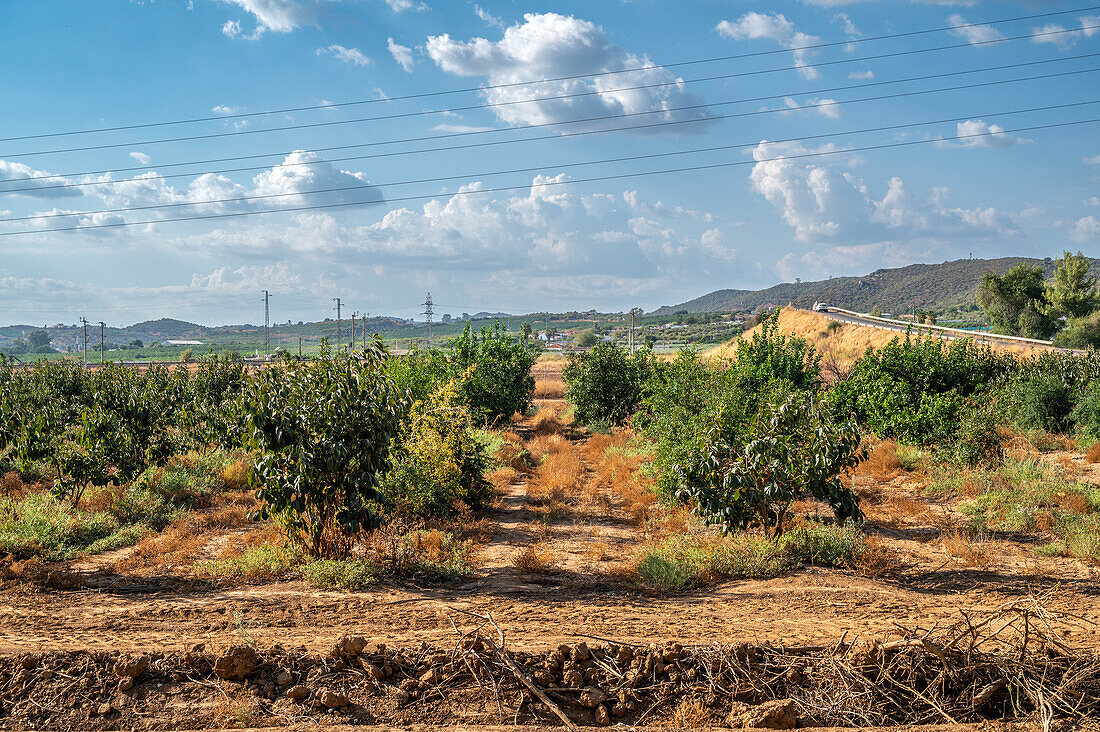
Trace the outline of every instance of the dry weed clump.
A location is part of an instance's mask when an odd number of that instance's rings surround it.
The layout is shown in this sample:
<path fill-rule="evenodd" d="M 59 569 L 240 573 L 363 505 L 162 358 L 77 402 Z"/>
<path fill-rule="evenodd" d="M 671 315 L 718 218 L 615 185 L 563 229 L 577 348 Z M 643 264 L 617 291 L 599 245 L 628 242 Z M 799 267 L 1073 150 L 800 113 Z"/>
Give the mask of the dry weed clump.
<path fill-rule="evenodd" d="M 585 446 L 586 457 L 592 463 L 594 473 L 589 485 L 594 496 L 608 490 L 619 498 L 621 510 L 628 515 L 636 526 L 643 527 L 649 519 L 652 507 L 657 503 L 657 497 L 653 490 L 653 479 L 642 471 L 643 456 L 629 453 L 625 450 L 629 443 L 629 436 L 623 432 L 612 435 L 593 435 Z"/>
<path fill-rule="evenodd" d="M 25 486 L 19 473 L 15 471 L 9 471 L 0 478 L 0 496 L 15 498 L 21 497 L 25 491 Z"/>
<path fill-rule="evenodd" d="M 514 483 L 518 480 L 520 473 L 510 466 L 505 466 L 490 471 L 486 476 L 493 488 L 495 493 L 499 494 L 505 491 L 506 488 Z"/>
<path fill-rule="evenodd" d="M 533 397 L 537 399 L 563 399 L 565 396 L 565 387 L 563 382 L 559 379 L 536 379 L 534 388 Z"/>
<path fill-rule="evenodd" d="M 712 709 L 702 700 L 696 697 L 689 697 L 683 699 L 673 711 L 671 718 L 667 720 L 663 726 L 679 729 L 700 729 L 710 726 L 712 722 Z"/>
<path fill-rule="evenodd" d="M 248 488 L 248 479 L 251 468 L 250 462 L 245 459 L 238 459 L 231 462 L 221 469 L 219 476 L 229 490 L 239 491 Z"/>
<path fill-rule="evenodd" d="M 959 532 L 951 532 L 942 536 L 938 541 L 949 557 L 959 560 L 965 566 L 979 568 L 987 567 L 991 560 L 990 553 L 982 541 L 975 541 L 965 533 Z"/>
<path fill-rule="evenodd" d="M 1086 462 L 1093 464 L 1100 463 L 1100 442 L 1096 442 L 1091 445 L 1086 452 L 1085 457 Z"/>
<path fill-rule="evenodd" d="M 539 464 L 547 455 L 563 449 L 571 443 L 566 438 L 559 434 L 544 434 L 537 436 L 526 443 L 526 450 L 533 464 Z"/>
<path fill-rule="evenodd" d="M 540 409 L 531 420 L 530 425 L 532 430 L 536 435 L 559 434 L 564 431 L 564 427 L 558 417 L 557 411 L 551 408 L 544 407 Z"/>
<path fill-rule="evenodd" d="M 904 472 L 902 463 L 897 454 L 897 443 L 893 440 L 882 440 L 872 448 L 867 460 L 859 465 L 857 472 L 870 476 L 876 480 L 884 482 L 891 480 L 895 477 Z"/>
<path fill-rule="evenodd" d="M 527 546 L 513 558 L 512 563 L 515 568 L 522 573 L 539 575 L 551 573 L 557 569 L 558 563 L 557 555 L 548 543 L 540 541 Z"/>

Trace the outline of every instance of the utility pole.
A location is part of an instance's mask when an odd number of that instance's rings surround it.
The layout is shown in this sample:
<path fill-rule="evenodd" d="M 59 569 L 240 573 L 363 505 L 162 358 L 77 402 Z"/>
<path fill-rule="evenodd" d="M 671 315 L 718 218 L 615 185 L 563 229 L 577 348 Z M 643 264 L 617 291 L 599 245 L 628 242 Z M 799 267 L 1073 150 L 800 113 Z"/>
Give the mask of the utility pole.
<path fill-rule="evenodd" d="M 299 359 L 303 358 L 302 357 L 302 337 L 298 337 L 298 349 Z"/>
<path fill-rule="evenodd" d="M 333 299 L 336 303 L 335 309 L 337 314 L 337 336 L 336 343 L 339 348 L 342 341 L 341 307 L 342 307 L 341 299 L 338 297 Z"/>
<path fill-rule="evenodd" d="M 88 343 L 88 322 L 85 317 L 81 317 L 81 321 L 83 326 L 83 346 L 84 364 L 87 368 L 88 360 L 88 355 L 87 351 Z"/>
<path fill-rule="evenodd" d="M 105 361 L 105 334 L 104 336 L 105 323 L 101 321 L 99 322 L 101 334 L 100 342 L 101 360 L 101 365 L 103 365 Z"/>
<path fill-rule="evenodd" d="M 634 353 L 636 346 L 635 330 L 636 324 L 636 318 L 640 318 L 643 313 L 643 309 L 635 307 L 630 310 L 630 352 Z"/>
<path fill-rule="evenodd" d="M 367 314 L 362 315 L 362 328 L 363 348 L 365 349 L 367 345 Z"/>
<path fill-rule="evenodd" d="M 270 294 L 268 290 L 263 290 L 265 309 L 264 331 L 265 337 L 265 353 L 270 353 L 270 333 L 269 329 L 270 325 L 269 314 L 269 300 Z"/>
<path fill-rule="evenodd" d="M 353 315 L 350 322 L 351 326 L 351 340 L 350 344 L 353 351 L 354 350 L 356 339 L 355 332 L 358 320 L 358 311 L 353 311 Z"/>
<path fill-rule="evenodd" d="M 428 291 L 425 303 L 423 303 L 425 310 L 423 314 L 426 318 L 426 322 L 428 330 L 428 349 L 430 350 L 432 343 L 432 320 L 434 312 L 432 296 Z"/>

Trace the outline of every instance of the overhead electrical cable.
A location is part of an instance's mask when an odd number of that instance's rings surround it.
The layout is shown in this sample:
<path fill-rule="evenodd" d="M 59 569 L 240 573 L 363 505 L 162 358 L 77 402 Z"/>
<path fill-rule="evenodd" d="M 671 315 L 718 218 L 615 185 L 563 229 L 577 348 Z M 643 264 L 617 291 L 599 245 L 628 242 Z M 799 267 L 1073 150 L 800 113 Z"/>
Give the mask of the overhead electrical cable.
<path fill-rule="evenodd" d="M 464 179 L 473 179 L 554 169 L 572 168 L 725 151 L 758 145 L 759 140 L 738 143 L 568 163 L 556 163 L 502 170 L 463 173 L 454 175 L 317 189 L 285 193 L 263 194 L 227 198 L 154 204 L 85 211 L 58 212 L 1 218 L 0 224 L 13 222 L 136 212 L 140 211 L 216 205 L 370 189 L 377 189 Z M 781 144 L 897 130 L 962 121 L 983 117 L 1000 117 L 1081 107 L 1100 103 L 1100 99 L 1003 111 L 974 113 L 955 117 L 793 137 L 766 141 L 770 144 Z M 387 200 L 379 200 L 373 203 L 384 204 Z"/>
<path fill-rule="evenodd" d="M 944 137 L 888 143 L 869 146 L 777 156 L 772 158 L 755 159 L 632 173 L 612 174 L 587 178 L 544 181 L 539 183 L 474 189 L 393 198 L 385 201 L 354 201 L 250 211 L 197 215 L 165 219 L 113 222 L 46 229 L 34 229 L 0 232 L 3 237 L 126 227 L 195 221 L 230 219 L 250 216 L 355 207 L 380 203 L 394 203 L 523 190 L 537 188 L 626 179 L 735 167 L 766 162 L 822 157 L 945 142 L 1100 123 L 1100 119 L 1095 118 Z M 74 212 L 71 216 L 80 217 L 82 212 Z"/>
<path fill-rule="evenodd" d="M 0 158 L 19 158 L 93 151 L 201 140 L 255 135 L 294 130 L 340 126 L 375 121 L 375 117 L 307 123 L 299 123 L 267 128 L 247 129 L 146 140 L 139 140 L 74 147 L 3 153 Z M 1074 29 L 1050 30 L 1018 36 L 975 42 L 968 42 L 928 49 L 920 49 L 866 57 L 834 60 L 813 64 L 818 67 L 853 63 L 875 59 L 910 55 L 955 48 L 960 48 L 1067 33 L 1077 33 L 1088 30 L 1100 29 L 1100 24 Z M 734 78 L 793 70 L 798 70 L 799 65 L 769 69 L 734 73 L 713 78 Z M 583 92 L 572 95 L 563 95 L 562 98 L 595 95 L 616 91 L 610 90 L 597 92 Z M 532 103 L 543 101 L 537 97 L 507 104 Z M 672 85 L 680 82 L 664 82 L 659 84 L 647 85 L 635 88 Z M 475 105 L 480 109 L 490 105 Z M 632 88 L 624 88 L 617 91 L 625 91 Z"/>
<path fill-rule="evenodd" d="M 771 114 L 909 97 L 1063 77 L 1099 72 L 1099 67 L 1046 74 L 903 92 L 844 100 L 832 100 L 812 103 L 795 108 L 785 106 L 697 118 L 550 134 L 530 137 L 350 156 L 280 164 L 286 167 L 305 166 L 477 148 L 627 131 L 633 131 Z M 307 152 L 321 152 L 418 142 L 537 128 L 663 113 L 679 109 L 672 108 L 557 122 L 543 123 L 522 128 L 508 128 L 462 132 L 317 148 Z M 0 188 L 0 194 L 131 183 L 134 179 L 69 182 L 64 183 Z M 156 176 L 159 181 L 202 174 L 243 172 L 268 169 L 271 165 L 262 165 L 194 171 Z M 708 106 L 717 107 L 787 97 L 789 93 L 752 98 L 713 102 Z M 949 72 L 901 80 L 876 82 L 871 85 L 907 82 L 974 72 Z M 55 174 L 36 178 L 70 177 L 115 172 L 110 170 L 97 173 L 77 173 Z M 239 156 L 222 160 L 244 160 L 256 157 L 272 157 L 267 154 L 254 156 Z M 853 85 L 845 88 L 858 89 L 866 85 Z M 172 165 L 199 165 L 195 162 Z M 1100 54 L 1088 54 L 1080 57 L 1096 56 Z"/>
<path fill-rule="evenodd" d="M 802 51 L 814 50 L 945 32 L 957 32 L 968 29 L 1100 10 L 1100 4 L 1080 8 L 1048 12 L 887 34 L 760 51 L 609 70 L 472 87 L 467 87 L 382 98 L 374 98 L 237 113 L 77 130 L 63 131 L 0 138 L 0 142 L 6 142 L 130 130 L 214 121 L 254 118 L 259 116 L 338 108 L 361 105 L 426 98 L 454 94 L 475 92 L 628 73 L 736 60 Z M 990 39 L 977 44 L 965 43 L 951 48 L 1010 40 L 1039 35 L 1034 33 L 1014 38 Z M 1066 29 L 1058 32 L 1077 32 L 1083 29 Z"/>

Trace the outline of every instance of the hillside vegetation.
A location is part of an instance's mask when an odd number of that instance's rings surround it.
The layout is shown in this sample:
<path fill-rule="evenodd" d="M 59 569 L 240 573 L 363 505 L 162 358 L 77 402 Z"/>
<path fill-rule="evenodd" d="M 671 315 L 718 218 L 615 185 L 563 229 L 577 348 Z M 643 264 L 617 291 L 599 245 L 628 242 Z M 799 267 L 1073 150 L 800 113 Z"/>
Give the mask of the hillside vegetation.
<path fill-rule="evenodd" d="M 1019 264 L 1030 264 L 1042 267 L 1048 279 L 1053 276 L 1057 260 L 1013 257 L 995 259 L 967 259 L 934 264 L 916 264 L 894 269 L 880 269 L 861 277 L 843 277 L 811 282 L 784 283 L 758 291 L 728 289 L 715 291 L 678 305 L 665 306 L 656 310 L 655 314 L 672 314 L 679 311 L 704 312 L 751 310 L 758 307 L 793 304 L 797 307 L 809 308 L 814 301 L 825 301 L 843 307 L 865 312 L 875 307 L 897 314 L 906 313 L 919 309 L 941 312 L 955 308 L 977 310 L 977 289 L 986 272 L 1002 273 Z M 1100 259 L 1090 259 L 1090 268 L 1093 275 L 1100 273 Z"/>

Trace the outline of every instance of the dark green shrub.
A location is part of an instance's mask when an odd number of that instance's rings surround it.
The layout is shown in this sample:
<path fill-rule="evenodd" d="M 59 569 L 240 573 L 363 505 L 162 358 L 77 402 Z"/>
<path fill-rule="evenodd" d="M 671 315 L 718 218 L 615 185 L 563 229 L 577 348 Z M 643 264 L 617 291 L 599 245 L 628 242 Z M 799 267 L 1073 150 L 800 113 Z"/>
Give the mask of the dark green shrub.
<path fill-rule="evenodd" d="M 376 527 L 380 520 L 371 505 L 384 500 L 378 486 L 390 466 L 390 446 L 399 431 L 408 406 L 405 391 L 399 390 L 385 372 L 386 353 L 378 340 L 360 351 L 331 355 L 323 350 L 320 360 L 308 363 L 286 361 L 278 367 L 259 372 L 249 384 L 243 398 L 243 410 L 248 419 L 249 446 L 258 454 L 251 478 L 263 503 L 257 517 L 278 519 L 290 539 L 302 544 L 315 555 L 345 554 L 355 533 Z"/>
<path fill-rule="evenodd" d="M 945 449 L 948 458 L 954 462 L 965 466 L 992 465 L 1000 463 L 1003 458 L 1004 453 L 997 427 L 997 418 L 990 407 L 980 408 L 975 405 L 971 405 L 963 410 L 958 427 Z"/>
<path fill-rule="evenodd" d="M 1087 435 L 1095 439 L 1100 439 L 1100 381 L 1094 381 L 1085 387 L 1069 418 Z"/>
<path fill-rule="evenodd" d="M 1062 330 L 1054 337 L 1054 344 L 1058 347 L 1083 349 L 1088 348 L 1100 348 L 1100 312 L 1077 318 L 1070 318 Z"/>
<path fill-rule="evenodd" d="M 696 512 L 707 522 L 729 531 L 759 526 L 771 537 L 782 536 L 790 517 L 790 504 L 797 499 L 812 498 L 828 503 L 838 519 L 862 518 L 856 494 L 841 483 L 841 476 L 866 458 L 859 431 L 853 423 L 835 425 L 803 395 L 795 395 L 762 411 L 753 422 L 751 431 L 743 440 L 729 441 L 716 428 L 709 437 L 705 458 L 684 476 L 680 497 L 694 503 Z"/>
<path fill-rule="evenodd" d="M 538 350 L 509 335 L 504 327 L 498 323 L 492 328 L 483 328 L 480 334 L 472 334 L 468 323 L 463 334 L 448 343 L 449 350 L 447 356 L 451 376 L 457 383 L 459 396 L 468 407 L 476 420 L 484 422 L 509 419 L 514 413 L 527 411 L 534 388 L 534 378 L 530 371 L 538 357 Z"/>
<path fill-rule="evenodd" d="M 567 398 L 575 407 L 575 419 L 580 423 L 610 426 L 621 425 L 629 419 L 641 402 L 644 388 L 652 369 L 652 357 L 646 349 L 630 355 L 622 346 L 603 343 L 587 352 L 570 354 L 568 363 L 563 372 Z"/>
<path fill-rule="evenodd" d="M 1074 407 L 1074 396 L 1072 388 L 1065 380 L 1055 373 L 1046 372 L 1028 375 L 1015 379 L 1008 383 L 1002 392 L 1002 401 L 1008 417 L 1013 423 L 1024 430 L 1039 429 L 1054 433 L 1065 433 L 1070 425 L 1070 416 Z"/>
<path fill-rule="evenodd" d="M 980 347 L 967 340 L 956 340 L 949 344 L 929 338 L 912 338 L 907 335 L 904 340 L 896 339 L 882 349 L 869 351 L 854 365 L 850 378 L 836 384 L 829 396 L 831 407 L 837 414 L 853 416 L 860 425 L 882 438 L 891 438 L 917 445 L 945 445 L 950 444 L 966 409 L 966 400 L 987 390 L 1014 364 L 1010 359 L 998 357 L 987 347 Z"/>

